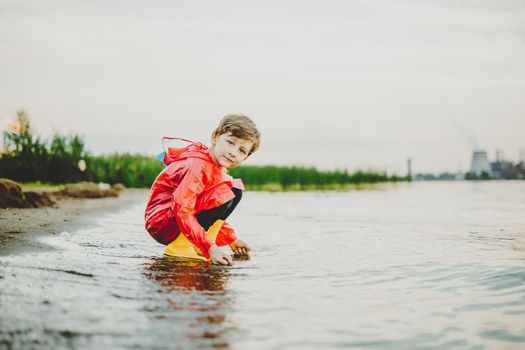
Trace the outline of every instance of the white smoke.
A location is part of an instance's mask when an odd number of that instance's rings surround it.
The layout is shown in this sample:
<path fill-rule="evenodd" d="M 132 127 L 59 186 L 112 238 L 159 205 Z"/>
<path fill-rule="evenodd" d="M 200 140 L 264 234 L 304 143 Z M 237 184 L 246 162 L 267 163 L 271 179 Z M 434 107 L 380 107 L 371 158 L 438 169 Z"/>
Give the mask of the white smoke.
<path fill-rule="evenodd" d="M 455 128 L 462 138 L 468 143 L 472 150 L 478 150 L 481 148 L 478 140 L 472 131 L 468 129 L 464 126 L 458 123 L 459 122 L 452 121 L 452 123 L 455 127 Z"/>

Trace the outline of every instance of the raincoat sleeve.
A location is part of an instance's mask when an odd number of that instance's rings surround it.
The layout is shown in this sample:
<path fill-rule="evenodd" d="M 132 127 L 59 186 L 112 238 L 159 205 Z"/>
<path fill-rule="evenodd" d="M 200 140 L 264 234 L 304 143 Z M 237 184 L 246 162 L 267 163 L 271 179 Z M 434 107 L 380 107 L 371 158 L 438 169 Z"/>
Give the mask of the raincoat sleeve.
<path fill-rule="evenodd" d="M 230 244 L 236 240 L 237 238 L 235 234 L 234 229 L 230 226 L 228 222 L 225 221 L 222 226 L 217 236 L 216 241 L 215 243 L 219 246 L 225 246 Z"/>
<path fill-rule="evenodd" d="M 190 242 L 200 249 L 202 253 L 206 258 L 210 257 L 208 251 L 213 244 L 206 236 L 204 228 L 199 224 L 195 216 L 195 207 L 197 196 L 205 189 L 204 180 L 205 173 L 203 164 L 199 161 L 194 161 L 189 164 L 188 169 L 182 180 L 173 193 L 173 212 L 178 226 L 182 233 L 187 237 Z"/>

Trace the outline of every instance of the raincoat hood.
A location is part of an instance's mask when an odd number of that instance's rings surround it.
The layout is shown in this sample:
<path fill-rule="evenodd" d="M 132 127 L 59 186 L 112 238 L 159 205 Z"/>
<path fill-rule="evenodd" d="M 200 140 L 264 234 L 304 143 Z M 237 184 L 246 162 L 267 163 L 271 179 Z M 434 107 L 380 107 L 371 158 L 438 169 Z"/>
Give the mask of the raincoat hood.
<path fill-rule="evenodd" d="M 199 142 L 192 142 L 188 140 L 176 138 L 169 138 L 165 137 L 162 141 L 169 139 L 174 139 L 183 141 L 189 143 L 187 146 L 178 148 L 172 147 L 164 147 L 164 152 L 159 155 L 159 157 L 166 166 L 176 161 L 184 160 L 188 158 L 198 158 L 203 160 L 208 161 L 214 164 L 213 160 L 211 156 L 208 152 L 208 147 Z"/>

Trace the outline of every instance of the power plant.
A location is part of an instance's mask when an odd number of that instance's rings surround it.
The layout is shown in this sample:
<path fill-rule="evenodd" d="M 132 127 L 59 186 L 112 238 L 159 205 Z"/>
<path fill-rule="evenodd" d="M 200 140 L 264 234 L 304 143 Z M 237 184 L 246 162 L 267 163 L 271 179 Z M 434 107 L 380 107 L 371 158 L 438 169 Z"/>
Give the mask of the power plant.
<path fill-rule="evenodd" d="M 504 179 L 525 179 L 525 147 L 519 148 L 519 162 L 516 163 L 503 159 L 503 153 L 499 150 L 496 151 L 496 160 L 491 162 L 485 150 L 478 148 L 473 151 L 470 170 L 466 173 L 462 173 L 459 169 L 457 173 L 452 173 L 446 172 L 436 175 L 429 173 L 420 173 L 413 175 L 412 170 L 413 161 L 411 157 L 407 159 L 408 177 L 416 181 L 447 180 L 473 180 Z"/>
<path fill-rule="evenodd" d="M 466 179 L 525 179 L 525 164 L 521 159 L 521 153 L 520 156 L 520 162 L 516 164 L 502 159 L 500 150 L 496 150 L 496 161 L 492 162 L 489 162 L 486 151 L 478 149 L 472 152 L 472 162 L 470 170 L 465 176 Z"/>

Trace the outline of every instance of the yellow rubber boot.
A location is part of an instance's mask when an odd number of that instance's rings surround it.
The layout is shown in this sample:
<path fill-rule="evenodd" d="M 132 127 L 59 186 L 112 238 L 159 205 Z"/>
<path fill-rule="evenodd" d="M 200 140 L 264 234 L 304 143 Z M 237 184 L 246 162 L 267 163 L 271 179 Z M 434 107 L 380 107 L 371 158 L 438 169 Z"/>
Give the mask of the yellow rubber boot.
<path fill-rule="evenodd" d="M 201 251 L 187 239 L 185 235 L 181 232 L 174 241 L 167 245 L 164 251 L 165 255 L 172 256 L 209 261 L 205 257 L 197 253 Z M 206 232 L 206 236 L 213 242 L 215 242 L 217 236 L 224 222 L 223 220 L 217 220 Z"/>

